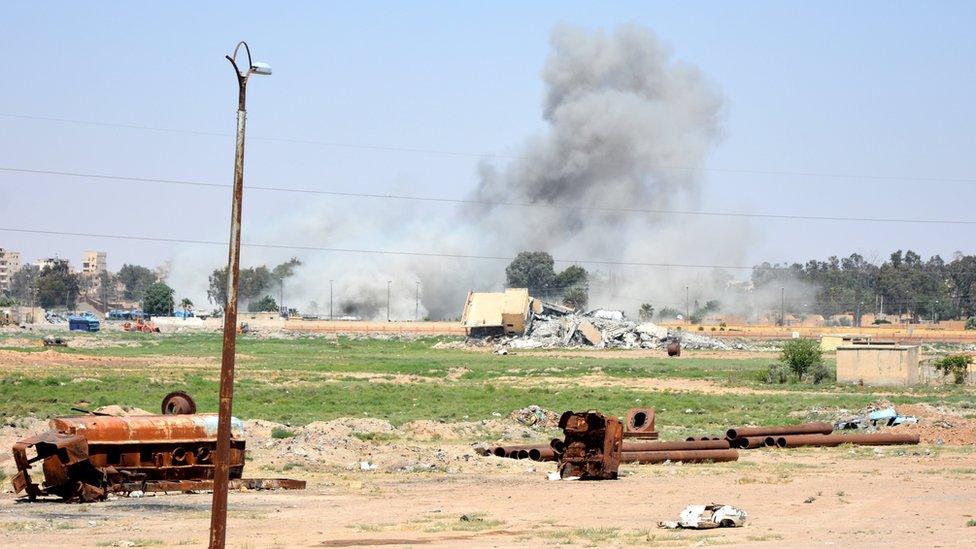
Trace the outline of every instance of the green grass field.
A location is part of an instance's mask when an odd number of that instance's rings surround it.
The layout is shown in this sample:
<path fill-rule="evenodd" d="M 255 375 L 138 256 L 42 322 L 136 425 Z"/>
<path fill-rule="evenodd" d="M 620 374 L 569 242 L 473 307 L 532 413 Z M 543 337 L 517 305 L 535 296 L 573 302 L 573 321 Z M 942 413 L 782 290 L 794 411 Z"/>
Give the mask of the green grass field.
<path fill-rule="evenodd" d="M 656 407 L 659 423 L 670 435 L 719 431 L 728 426 L 747 423 L 787 423 L 805 420 L 804 412 L 821 408 L 859 408 L 881 397 L 865 388 L 793 384 L 769 386 L 756 382 L 756 373 L 776 358 L 703 358 L 687 352 L 681 359 L 576 357 L 507 355 L 431 348 L 440 339 L 386 340 L 336 338 L 261 339 L 246 336 L 239 338 L 235 415 L 295 424 L 346 416 L 384 418 L 395 424 L 420 419 L 451 421 L 487 419 L 533 403 L 555 411 L 593 409 L 619 414 L 639 404 Z M 58 349 L 65 354 L 103 357 L 106 363 L 79 367 L 70 362 L 20 368 L 4 367 L 0 383 L 0 416 L 10 419 L 33 414 L 43 417 L 69 414 L 72 407 L 88 408 L 117 403 L 156 411 L 163 394 L 177 388 L 193 393 L 202 411 L 216 411 L 220 337 L 216 334 L 177 335 L 99 334 L 79 336 L 131 345 Z M 642 390 L 624 386 L 629 379 L 665 379 L 707 380 L 718 386 L 750 388 L 749 394 L 708 394 L 694 390 L 675 392 Z M 963 389 L 924 388 L 911 391 L 885 390 L 883 396 L 897 403 L 930 402 L 973 406 L 976 396 Z M 580 375 L 605 375 L 604 387 L 573 383 Z M 44 349 L 10 346 L 11 336 L 0 337 L 0 349 L 39 351 Z M 148 364 L 111 360 L 115 358 L 147 360 Z"/>

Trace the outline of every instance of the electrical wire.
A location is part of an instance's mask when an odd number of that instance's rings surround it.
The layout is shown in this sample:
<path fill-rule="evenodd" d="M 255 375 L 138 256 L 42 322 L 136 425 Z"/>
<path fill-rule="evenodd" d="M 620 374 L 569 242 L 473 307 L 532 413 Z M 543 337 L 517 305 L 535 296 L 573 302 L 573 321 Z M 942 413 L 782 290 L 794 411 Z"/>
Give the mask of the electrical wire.
<path fill-rule="evenodd" d="M 962 178 L 919 176 L 901 176 L 809 171 L 725 168 L 714 167 L 659 165 L 655 169 L 686 171 L 697 171 L 736 174 L 777 176 L 812 177 L 839 179 L 856 179 L 882 181 L 928 182 L 949 183 L 976 183 L 976 178 Z M 403 146 L 371 144 L 361 144 L 332 141 L 284 137 L 252 136 L 249 140 L 313 145 L 378 151 L 427 154 L 434 155 L 462 157 L 509 159 L 525 159 L 524 156 L 493 153 L 483 153 Z M 16 119 L 64 123 L 113 128 L 130 129 L 157 132 L 219 137 L 235 137 L 230 133 L 131 124 L 104 122 L 79 119 L 9 113 L 0 113 L 0 117 Z"/>
<path fill-rule="evenodd" d="M 717 217 L 756 218 L 792 220 L 920 224 L 976 225 L 976 220 L 853 217 L 814 215 L 782 214 L 686 210 L 647 209 L 592 206 L 570 206 L 532 202 L 512 202 L 389 194 L 367 193 L 246 185 L 247 190 L 252 190 L 377 199 L 386 199 L 500 207 L 542 208 L 556 210 L 629 214 L 700 216 Z M 84 178 L 109 181 L 128 181 L 214 188 L 231 188 L 230 184 L 199 181 L 99 174 L 54 170 L 19 168 L 0 166 L 2 172 Z"/>

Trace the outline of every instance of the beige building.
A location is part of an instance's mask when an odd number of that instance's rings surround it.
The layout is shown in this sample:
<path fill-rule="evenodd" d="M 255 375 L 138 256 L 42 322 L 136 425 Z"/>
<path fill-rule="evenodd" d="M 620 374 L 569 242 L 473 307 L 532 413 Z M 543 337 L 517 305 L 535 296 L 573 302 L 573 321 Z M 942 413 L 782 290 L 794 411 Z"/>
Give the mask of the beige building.
<path fill-rule="evenodd" d="M 84 258 L 82 264 L 82 268 L 81 272 L 86 275 L 95 276 L 107 271 L 107 256 L 106 252 L 90 251 L 91 250 L 85 252 Z"/>
<path fill-rule="evenodd" d="M 0 292 L 6 292 L 10 290 L 11 280 L 14 274 L 20 270 L 21 266 L 21 253 L 0 248 Z"/>
<path fill-rule="evenodd" d="M 842 345 L 837 348 L 837 382 L 859 384 L 871 386 L 898 386 L 905 387 L 915 385 L 922 381 L 920 373 L 919 346 L 886 344 L 882 345 L 858 344 L 854 345 Z"/>
<path fill-rule="evenodd" d="M 52 257 L 50 258 L 42 258 L 35 260 L 33 264 L 40 270 L 42 271 L 46 268 L 53 268 L 58 262 L 65 261 L 57 257 Z M 72 270 L 69 263 L 69 271 Z"/>
<path fill-rule="evenodd" d="M 493 293 L 489 292 L 469 292 L 462 315 L 461 323 L 470 335 L 488 335 L 497 333 L 518 334 L 523 333 L 530 316 L 530 298 L 526 288 L 510 288 L 502 292 Z"/>

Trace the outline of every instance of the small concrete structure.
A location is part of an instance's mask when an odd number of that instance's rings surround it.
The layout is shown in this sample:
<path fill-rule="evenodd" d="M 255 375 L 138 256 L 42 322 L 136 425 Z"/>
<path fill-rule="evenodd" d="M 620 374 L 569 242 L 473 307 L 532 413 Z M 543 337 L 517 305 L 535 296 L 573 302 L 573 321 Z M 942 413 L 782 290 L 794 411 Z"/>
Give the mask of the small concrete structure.
<path fill-rule="evenodd" d="M 875 386 L 911 386 L 921 382 L 919 363 L 919 347 L 904 345 L 843 345 L 837 348 L 837 382 L 842 383 L 851 383 Z"/>
<path fill-rule="evenodd" d="M 524 332 L 530 317 L 530 299 L 527 288 L 510 288 L 502 292 L 495 293 L 483 292 L 469 292 L 460 322 L 466 329 L 469 335 L 475 336 L 499 334 L 520 334 Z"/>

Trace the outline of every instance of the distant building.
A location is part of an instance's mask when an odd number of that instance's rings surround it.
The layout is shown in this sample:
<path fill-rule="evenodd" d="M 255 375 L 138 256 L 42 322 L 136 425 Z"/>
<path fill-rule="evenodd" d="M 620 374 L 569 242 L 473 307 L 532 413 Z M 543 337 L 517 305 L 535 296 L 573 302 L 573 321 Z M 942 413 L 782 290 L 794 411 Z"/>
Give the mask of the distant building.
<path fill-rule="evenodd" d="M 0 248 L 0 292 L 10 292 L 11 280 L 14 274 L 20 270 L 21 266 L 21 253 Z"/>
<path fill-rule="evenodd" d="M 82 273 L 93 277 L 101 274 L 107 271 L 107 256 L 106 252 L 90 251 L 91 250 L 85 252 L 84 258 L 82 264 Z"/>
<path fill-rule="evenodd" d="M 42 271 L 46 268 L 53 268 L 57 263 L 62 262 L 68 262 L 65 260 L 63 260 L 57 257 L 52 257 L 48 258 L 42 258 L 35 260 L 33 264 L 40 270 Z M 69 271 L 71 271 L 70 264 L 69 265 Z"/>

